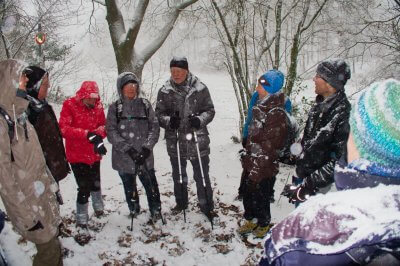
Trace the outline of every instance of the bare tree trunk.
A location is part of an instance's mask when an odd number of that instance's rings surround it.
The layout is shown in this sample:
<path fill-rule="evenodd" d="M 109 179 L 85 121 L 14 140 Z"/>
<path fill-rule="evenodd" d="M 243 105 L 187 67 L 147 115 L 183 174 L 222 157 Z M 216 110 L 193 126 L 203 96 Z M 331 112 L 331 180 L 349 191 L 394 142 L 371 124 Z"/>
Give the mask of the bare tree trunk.
<path fill-rule="evenodd" d="M 126 30 L 124 18 L 119 8 L 116 0 L 105 0 L 104 4 L 106 8 L 107 12 L 106 18 L 109 28 L 110 35 L 117 63 L 118 73 L 126 71 L 131 71 L 136 74 L 139 79 L 141 79 L 144 66 L 147 62 L 162 45 L 172 30 L 182 10 L 199 0 L 182 0 L 168 1 L 168 8 L 165 15 L 166 18 L 163 26 L 156 37 L 141 51 L 137 51 L 135 45 L 144 17 L 148 8 L 149 0 L 139 0 L 135 2 L 135 9 L 132 18 L 132 25 Z"/>

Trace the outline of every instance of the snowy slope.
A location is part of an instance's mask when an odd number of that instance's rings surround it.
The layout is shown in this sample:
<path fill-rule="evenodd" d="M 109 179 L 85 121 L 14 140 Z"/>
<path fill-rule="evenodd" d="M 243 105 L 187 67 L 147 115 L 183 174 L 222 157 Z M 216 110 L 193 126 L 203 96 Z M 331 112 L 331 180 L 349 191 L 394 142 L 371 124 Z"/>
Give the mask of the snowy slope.
<path fill-rule="evenodd" d="M 138 180 L 142 213 L 134 220 L 132 233 L 129 229 L 130 220 L 121 182 L 117 172 L 111 168 L 111 145 L 106 140 L 107 155 L 103 158 L 101 168 L 102 186 L 107 216 L 99 219 L 92 217 L 90 222 L 92 239 L 90 243 L 84 246 L 78 245 L 71 236 L 61 238 L 65 251 L 64 265 L 122 265 L 126 264 L 149 265 L 252 265 L 257 262 L 261 254 L 261 240 L 249 239 L 252 245 L 244 243 L 235 231 L 242 220 L 243 209 L 242 202 L 234 200 L 240 180 L 241 166 L 237 153 L 242 145 L 231 142 L 231 136 L 238 135 L 238 118 L 236 101 L 229 77 L 219 73 L 202 73 L 197 76 L 208 86 L 215 105 L 216 115 L 209 127 L 211 138 L 211 152 L 210 175 L 213 183 L 215 207 L 219 216 L 212 232 L 210 224 L 197 208 L 197 198 L 190 163 L 188 169 L 190 186 L 189 197 L 189 210 L 186 214 L 187 222 L 183 222 L 183 215 L 172 216 L 169 210 L 175 205 L 170 165 L 162 132 L 159 142 L 155 148 L 155 157 L 156 173 L 160 188 L 163 214 L 167 224 L 163 226 L 160 221 L 154 226 L 148 225 L 149 214 L 144 190 Z M 0 242 L 11 265 L 30 265 L 32 256 L 36 253 L 34 245 L 21 240 L 12 230 L 8 222 L 0 236 Z M 76 191 L 75 177 L 71 173 L 60 185 L 65 204 L 61 206 L 61 212 L 68 229 L 72 235 L 76 232 L 74 222 Z M 279 195 L 286 180 L 294 170 L 286 166 L 281 169 L 276 183 L 275 202 L 272 206 L 272 222 L 279 221 L 295 208 L 288 203 L 286 198 L 281 198 L 278 204 Z M 90 214 L 94 213 L 90 206 Z M 56 107 L 59 113 L 61 107 Z"/>

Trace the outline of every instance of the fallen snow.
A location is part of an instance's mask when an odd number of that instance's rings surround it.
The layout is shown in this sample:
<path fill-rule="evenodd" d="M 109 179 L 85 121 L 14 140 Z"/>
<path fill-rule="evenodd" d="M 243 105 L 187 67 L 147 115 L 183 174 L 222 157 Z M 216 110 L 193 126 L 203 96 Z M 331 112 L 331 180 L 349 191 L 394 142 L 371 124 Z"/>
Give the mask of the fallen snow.
<path fill-rule="evenodd" d="M 186 214 L 187 222 L 183 222 L 183 215 L 172 216 L 169 211 L 175 205 L 170 163 L 162 133 L 154 151 L 156 173 L 160 188 L 163 214 L 167 224 L 156 223 L 155 228 L 146 224 L 149 218 L 146 195 L 139 180 L 138 185 L 142 212 L 134 221 L 132 233 L 128 228 L 131 224 L 121 181 L 116 171 L 111 168 L 111 146 L 106 140 L 105 144 L 108 151 L 101 164 L 101 182 L 107 216 L 99 219 L 95 218 L 91 206 L 89 212 L 91 216 L 90 224 L 101 228 L 100 232 L 90 231 L 93 238 L 90 243 L 84 246 L 79 246 L 72 237 L 60 238 L 66 254 L 63 265 L 120 265 L 125 264 L 151 265 L 155 264 L 176 265 L 253 265 L 259 260 L 262 250 L 262 240 L 248 239 L 258 247 L 247 247 L 236 233 L 238 222 L 242 221 L 243 207 L 242 202 L 235 200 L 240 180 L 241 168 L 238 153 L 242 145 L 232 143 L 231 137 L 238 134 L 238 125 L 237 104 L 229 77 L 224 74 L 214 73 L 194 73 L 208 86 L 216 109 L 216 116 L 209 126 L 211 142 L 211 151 L 210 174 L 214 191 L 215 206 L 219 216 L 212 232 L 210 224 L 200 212 L 197 203 L 196 189 L 190 164 L 188 164 L 189 188 L 189 210 Z M 24 241 L 20 242 L 20 236 L 11 230 L 11 225 L 8 221 L 0 237 L 0 242 L 11 265 L 31 265 L 31 260 L 36 251 L 35 247 L 32 243 Z M 71 174 L 59 184 L 65 204 L 61 206 L 61 214 L 67 224 L 73 235 L 76 231 L 74 224 L 75 216 L 76 184 L 74 176 Z M 276 223 L 294 209 L 293 205 L 289 204 L 286 198 L 280 198 L 278 204 L 279 195 L 288 177 L 293 174 L 294 169 L 284 166 L 277 178 L 275 197 L 276 202 L 272 206 L 272 221 Z M 55 105 L 57 116 L 61 108 Z"/>

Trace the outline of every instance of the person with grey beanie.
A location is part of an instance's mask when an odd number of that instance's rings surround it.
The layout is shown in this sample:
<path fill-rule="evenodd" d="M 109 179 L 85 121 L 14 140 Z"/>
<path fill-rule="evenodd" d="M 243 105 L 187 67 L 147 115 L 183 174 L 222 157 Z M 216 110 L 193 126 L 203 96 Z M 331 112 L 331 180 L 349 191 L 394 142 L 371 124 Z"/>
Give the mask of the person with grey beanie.
<path fill-rule="evenodd" d="M 297 204 L 306 200 L 309 196 L 314 194 L 318 191 L 325 192 L 329 190 L 330 186 L 333 182 L 333 174 L 336 161 L 340 158 L 343 153 L 345 144 L 349 134 L 349 119 L 351 107 L 346 95 L 344 87 L 351 76 L 350 68 L 344 60 L 339 59 L 335 60 L 326 60 L 320 63 L 317 67 L 316 74 L 313 79 L 315 84 L 316 102 L 309 112 L 301 142 L 302 152 L 298 155 L 296 163 L 296 176 L 293 176 L 293 184 L 286 185 L 282 194 L 290 199 L 288 201 Z"/>

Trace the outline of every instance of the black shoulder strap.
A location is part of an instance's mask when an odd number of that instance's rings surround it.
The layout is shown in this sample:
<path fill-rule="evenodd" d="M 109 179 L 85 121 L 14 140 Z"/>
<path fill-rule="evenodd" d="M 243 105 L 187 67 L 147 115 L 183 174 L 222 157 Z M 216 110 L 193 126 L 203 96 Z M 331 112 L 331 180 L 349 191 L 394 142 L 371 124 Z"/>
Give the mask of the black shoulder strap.
<path fill-rule="evenodd" d="M 123 109 L 122 100 L 120 99 L 115 102 L 116 109 L 116 113 L 117 125 L 120 121 L 122 116 L 122 107 Z"/>
<path fill-rule="evenodd" d="M 6 121 L 8 125 L 8 132 L 10 140 L 10 143 L 13 139 L 14 135 L 14 126 L 15 128 L 14 122 L 8 114 L 4 109 L 0 107 L 0 113 L 4 118 Z"/>

